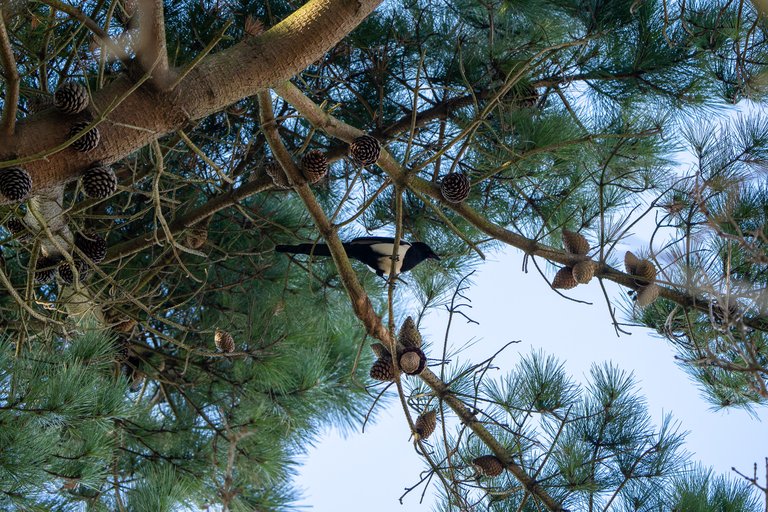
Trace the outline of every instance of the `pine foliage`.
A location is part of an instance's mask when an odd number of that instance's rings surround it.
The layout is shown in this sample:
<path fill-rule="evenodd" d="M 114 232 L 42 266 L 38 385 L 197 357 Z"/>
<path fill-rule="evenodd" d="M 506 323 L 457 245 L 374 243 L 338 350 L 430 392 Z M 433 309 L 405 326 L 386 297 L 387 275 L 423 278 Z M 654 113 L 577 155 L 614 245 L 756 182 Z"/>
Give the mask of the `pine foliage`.
<path fill-rule="evenodd" d="M 625 316 L 673 344 L 680 366 L 716 407 L 764 408 L 768 400 L 768 253 L 766 249 L 768 125 L 763 110 L 723 118 L 733 104 L 764 99 L 768 55 L 765 22 L 751 3 L 718 1 L 556 0 L 398 0 L 383 4 L 332 47 L 280 49 L 302 53 L 307 69 L 271 69 L 255 78 L 246 61 L 281 41 L 302 14 L 334 15 L 344 2 L 228 2 L 0 1 L 1 126 L 0 171 L 12 192 L 0 208 L 0 326 L 0 508 L 11 510 L 172 510 L 208 506 L 225 510 L 284 510 L 298 495 L 291 480 L 299 454 L 330 426 L 351 432 L 374 415 L 369 342 L 387 342 L 405 314 L 420 319 L 435 309 L 461 316 L 472 270 L 502 245 L 522 251 L 525 272 L 537 267 L 547 285 L 569 294 L 613 280 L 627 293 L 605 297 L 618 333 L 623 328 L 613 312 L 622 305 Z M 416 441 L 442 486 L 445 510 L 471 509 L 479 502 L 491 510 L 592 510 L 756 510 L 752 488 L 691 464 L 672 416 L 653 421 L 630 373 L 596 362 L 585 385 L 575 384 L 556 359 L 534 351 L 501 378 L 490 378 L 490 361 L 478 365 L 452 353 L 432 353 L 426 342 L 429 367 L 417 377 L 391 372 L 415 418 L 430 409 L 446 430 Z M 440 257 L 388 283 L 354 263 L 352 276 L 334 258 L 289 257 L 273 252 L 276 245 L 372 234 L 426 242 Z M 328 175 L 310 187 L 276 188 L 264 169 L 276 161 L 288 171 L 308 153 L 328 157 Z M 183 108 L 191 76 L 208 87 L 196 106 L 245 84 L 268 84 L 272 91 L 251 91 L 218 110 L 191 116 Z M 653 263 L 660 298 L 650 303 L 620 261 L 628 249 Z M 378 161 L 364 168 L 349 155 L 349 144 L 364 133 L 382 143 Z M 82 263 L 77 234 L 91 232 L 107 243 L 105 259 Z M 76 153 L 69 128 L 89 126 L 103 135 L 90 153 Z M 564 228 L 582 234 L 589 245 L 587 253 L 562 251 Z M 447 175 L 465 176 L 471 185 L 445 200 L 439 186 Z M 82 84 L 60 112 L 53 107 L 53 91 L 66 82 Z M 165 29 L 147 37 L 141 10 L 155 6 Z M 80 279 L 70 283 L 41 271 L 78 263 Z M 142 145 L 108 138 L 128 128 L 147 137 Z M 32 192 L 12 179 L 21 164 L 31 166 Z M 88 168 L 111 168 L 96 184 L 77 181 Z M 481 471 L 472 465 L 477 459 L 502 463 L 505 471 Z M 234 346 L 216 350 L 215 332 L 230 332 Z M 594 279 L 572 279 L 572 267 L 594 269 Z M 153 105 L 144 112 L 129 112 L 122 101 Z M 233 61 L 239 66 L 236 79 L 219 83 Z M 150 73 L 144 61 L 155 49 L 161 53 Z M 307 41 L 326 41 L 330 25 Z M 45 133 L 39 140 L 18 140 L 24 133 Z M 686 165 L 675 164 L 681 150 L 690 155 Z M 558 268 L 569 280 L 552 280 Z"/>

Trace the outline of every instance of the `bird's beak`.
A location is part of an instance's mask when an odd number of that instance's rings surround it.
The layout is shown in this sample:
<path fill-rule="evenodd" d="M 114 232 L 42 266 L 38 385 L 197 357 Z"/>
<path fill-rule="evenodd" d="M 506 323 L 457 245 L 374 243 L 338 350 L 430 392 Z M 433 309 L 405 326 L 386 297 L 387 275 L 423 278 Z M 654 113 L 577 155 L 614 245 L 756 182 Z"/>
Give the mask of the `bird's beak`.
<path fill-rule="evenodd" d="M 436 254 L 433 252 L 431 252 L 428 257 L 432 259 L 434 259 L 440 261 L 441 258 Z"/>

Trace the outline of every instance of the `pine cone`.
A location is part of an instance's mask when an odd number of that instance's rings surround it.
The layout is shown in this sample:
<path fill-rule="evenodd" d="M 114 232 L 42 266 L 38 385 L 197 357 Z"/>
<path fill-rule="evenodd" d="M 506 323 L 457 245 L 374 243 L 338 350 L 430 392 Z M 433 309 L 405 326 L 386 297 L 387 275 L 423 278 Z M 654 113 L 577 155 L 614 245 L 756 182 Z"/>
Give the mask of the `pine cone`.
<path fill-rule="evenodd" d="M 566 251 L 571 254 L 580 255 L 586 255 L 590 248 L 589 243 L 583 235 L 563 228 L 562 232 L 563 244 Z"/>
<path fill-rule="evenodd" d="M 657 299 L 659 295 L 660 289 L 654 282 L 650 284 L 642 287 L 638 291 L 636 297 L 636 302 L 639 307 L 645 307 L 653 303 Z"/>
<path fill-rule="evenodd" d="M 202 248 L 207 241 L 208 235 L 208 231 L 205 227 L 197 226 L 189 229 L 186 234 L 186 245 L 191 248 L 196 250 Z"/>
<path fill-rule="evenodd" d="M 0 193 L 8 199 L 12 201 L 21 201 L 27 197 L 31 190 L 32 186 L 32 182 L 31 177 L 27 171 L 20 167 L 11 167 L 4 169 L 0 169 Z"/>
<path fill-rule="evenodd" d="M 64 114 L 70 115 L 79 113 L 86 109 L 89 102 L 88 91 L 84 86 L 76 82 L 69 81 L 59 86 L 54 95 L 53 103 L 55 107 Z"/>
<path fill-rule="evenodd" d="M 524 108 L 531 108 L 535 107 L 538 103 L 540 98 L 539 94 L 536 88 L 529 84 L 528 84 L 516 92 L 515 102 L 519 107 Z"/>
<path fill-rule="evenodd" d="M 478 472 L 483 476 L 494 477 L 500 475 L 504 470 L 504 466 L 500 460 L 493 455 L 484 455 L 473 459 L 472 463 Z"/>
<path fill-rule="evenodd" d="M 375 355 L 379 358 L 386 358 L 391 357 L 389 352 L 387 348 L 383 344 L 379 343 L 374 343 L 370 346 Z"/>
<path fill-rule="evenodd" d="M 95 263 L 100 263 L 106 257 L 107 249 L 106 241 L 99 235 L 93 232 L 89 232 L 84 234 L 78 233 L 75 236 L 75 245 L 78 248 Z"/>
<path fill-rule="evenodd" d="M 99 199 L 108 197 L 115 193 L 118 182 L 115 174 L 111 167 L 105 166 L 94 166 L 85 171 L 81 178 L 84 193 L 89 197 Z"/>
<path fill-rule="evenodd" d="M 636 270 L 638 265 L 640 261 L 632 252 L 628 251 L 625 254 L 624 262 L 626 271 L 628 274 L 635 275 L 637 274 Z"/>
<path fill-rule="evenodd" d="M 83 135 L 82 137 L 71 143 L 71 148 L 79 152 L 89 152 L 96 148 L 100 141 L 100 133 L 97 127 L 94 127 Z M 69 131 L 68 138 L 70 139 L 76 136 L 86 128 L 91 123 L 84 121 L 73 124 Z"/>
<path fill-rule="evenodd" d="M 410 347 L 401 352 L 398 360 L 400 368 L 403 372 L 409 375 L 417 375 L 421 373 L 426 366 L 426 356 L 422 350 L 416 347 Z"/>
<path fill-rule="evenodd" d="M 32 114 L 36 114 L 48 109 L 53 106 L 53 97 L 43 94 L 38 94 L 33 96 L 32 96 L 27 99 L 27 108 L 28 112 Z"/>
<path fill-rule="evenodd" d="M 286 175 L 280 164 L 276 161 L 270 160 L 265 163 L 264 169 L 266 173 L 272 180 L 275 187 L 279 189 L 290 189 L 291 187 Z"/>
<path fill-rule="evenodd" d="M 376 163 L 381 153 L 381 146 L 377 139 L 369 135 L 364 135 L 357 138 L 350 144 L 349 151 L 351 157 L 356 164 L 363 166 L 368 166 Z"/>
<path fill-rule="evenodd" d="M 635 275 L 640 276 L 634 282 L 639 286 L 646 286 L 652 283 L 656 280 L 656 270 L 652 262 L 648 259 L 644 259 L 639 261 L 635 268 Z"/>
<path fill-rule="evenodd" d="M 57 265 L 59 261 L 59 258 L 48 258 L 44 257 L 37 260 L 36 265 L 34 279 L 37 284 L 44 284 L 50 282 L 53 278 L 55 274 Z"/>
<path fill-rule="evenodd" d="M 127 337 L 123 336 L 118 336 L 114 343 L 115 353 L 114 352 L 115 361 L 119 363 L 124 363 L 127 361 L 130 354 L 130 343 Z"/>
<path fill-rule="evenodd" d="M 465 200 L 469 194 L 471 186 L 469 178 L 462 173 L 448 173 L 443 179 L 441 183 L 441 193 L 445 200 L 452 203 L 459 203 Z"/>
<path fill-rule="evenodd" d="M 392 360 L 389 358 L 378 358 L 373 364 L 370 370 L 370 378 L 381 381 L 390 381 L 394 380 L 394 368 L 392 364 Z"/>
<path fill-rule="evenodd" d="M 119 321 L 112 327 L 115 331 L 127 334 L 131 333 L 137 324 L 136 320 L 131 318 L 127 318 Z"/>
<path fill-rule="evenodd" d="M 221 352 L 228 353 L 235 351 L 235 344 L 234 339 L 231 334 L 226 331 L 216 328 L 214 340 L 216 346 Z"/>
<path fill-rule="evenodd" d="M 422 344 L 422 338 L 412 317 L 408 316 L 401 326 L 398 336 L 398 340 L 401 346 L 408 348 L 414 347 L 415 348 L 420 348 Z"/>
<path fill-rule="evenodd" d="M 573 266 L 572 273 L 575 281 L 580 284 L 585 284 L 589 283 L 594 276 L 596 264 L 592 261 L 588 260 L 586 261 L 582 261 Z"/>
<path fill-rule="evenodd" d="M 5 225 L 6 230 L 20 242 L 26 242 L 32 239 L 32 235 L 25 224 L 20 218 L 12 217 L 8 219 Z"/>
<path fill-rule="evenodd" d="M 725 296 L 725 305 L 721 304 L 717 299 L 713 299 L 710 304 L 711 313 L 714 320 L 717 325 L 728 324 L 741 318 L 742 314 L 741 310 L 735 298 Z"/>
<path fill-rule="evenodd" d="M 65 284 L 70 285 L 75 281 L 74 271 L 68 262 L 64 261 L 58 265 L 58 273 L 60 278 Z M 77 270 L 80 282 L 83 282 L 87 277 L 90 270 L 86 262 L 78 258 L 74 258 L 75 265 Z"/>
<path fill-rule="evenodd" d="M 417 440 L 425 440 L 433 433 L 436 427 L 436 410 L 430 410 L 421 414 L 417 419 L 414 426 L 415 427 L 415 431 L 414 435 Z"/>
<path fill-rule="evenodd" d="M 311 150 L 302 157 L 302 171 L 305 178 L 309 183 L 314 184 L 321 180 L 328 173 L 328 160 L 325 154 L 319 150 Z"/>
<path fill-rule="evenodd" d="M 573 275 L 573 269 L 570 267 L 562 267 L 556 274 L 552 282 L 552 288 L 559 289 L 569 289 L 574 288 L 578 284 Z"/>

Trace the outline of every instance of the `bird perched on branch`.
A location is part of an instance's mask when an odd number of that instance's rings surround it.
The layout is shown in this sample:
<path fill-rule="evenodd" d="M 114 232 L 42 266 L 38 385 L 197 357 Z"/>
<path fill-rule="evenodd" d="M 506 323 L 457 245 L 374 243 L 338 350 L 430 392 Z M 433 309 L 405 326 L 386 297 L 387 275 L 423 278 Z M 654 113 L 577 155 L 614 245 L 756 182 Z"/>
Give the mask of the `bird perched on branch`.
<path fill-rule="evenodd" d="M 394 237 L 358 237 L 342 244 L 348 257 L 359 261 L 367 265 L 381 277 L 389 273 L 392 269 L 392 257 L 394 245 Z M 399 274 L 410 270 L 426 259 L 440 260 L 439 256 L 425 243 L 421 242 L 410 243 L 400 239 L 397 259 L 394 268 L 395 274 Z M 331 256 L 328 245 L 322 243 L 314 244 L 307 244 L 293 245 L 279 245 L 275 247 L 275 251 L 296 254 L 309 254 L 315 256 Z"/>

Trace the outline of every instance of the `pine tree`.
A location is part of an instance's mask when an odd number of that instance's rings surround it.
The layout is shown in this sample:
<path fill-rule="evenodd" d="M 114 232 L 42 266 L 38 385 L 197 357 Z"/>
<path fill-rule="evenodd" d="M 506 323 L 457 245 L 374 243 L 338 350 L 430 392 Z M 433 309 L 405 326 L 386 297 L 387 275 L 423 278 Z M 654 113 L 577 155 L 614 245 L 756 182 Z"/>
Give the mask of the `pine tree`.
<path fill-rule="evenodd" d="M 356 428 L 374 403 L 366 388 L 375 354 L 358 348 L 372 341 L 395 392 L 411 407 L 404 430 L 429 409 L 446 428 L 415 441 L 442 486 L 447 510 L 467 509 L 480 500 L 493 510 L 758 509 L 751 487 L 689 464 L 673 420 L 653 426 L 628 372 L 597 364 L 584 387 L 573 384 L 554 359 L 534 351 L 499 381 L 476 373 L 483 365 L 465 361 L 403 378 L 399 362 L 404 351 L 423 350 L 432 365 L 451 358 L 404 341 L 400 323 L 420 304 L 418 315 L 460 299 L 469 271 L 500 244 L 517 248 L 542 273 L 542 284 L 562 290 L 617 282 L 628 293 L 606 298 L 618 334 L 617 308 L 674 345 L 682 367 L 717 407 L 765 408 L 768 398 L 768 332 L 765 165 L 768 125 L 758 114 L 716 123 L 710 114 L 745 99 L 762 100 L 767 49 L 763 16 L 751 4 L 730 2 L 598 1 L 401 2 L 312 0 L 299 8 L 288 2 L 213 2 L 0 0 L 0 65 L 2 69 L 0 176 L 10 194 L 0 198 L 0 225 L 21 220 L 26 236 L 3 236 L 0 305 L 3 446 L 0 485 L 4 510 L 160 510 L 209 505 L 226 510 L 284 510 L 297 495 L 289 480 L 297 455 L 327 426 Z M 385 281 L 349 262 L 339 241 L 370 233 L 427 242 L 442 258 Z M 331 260 L 275 254 L 274 246 L 298 241 L 328 243 Z M 350 146 L 366 135 L 382 144 L 375 163 L 350 157 Z M 107 241 L 107 256 L 97 262 L 77 242 L 87 232 Z M 301 162 L 308 153 L 331 163 L 327 176 L 307 177 Z M 694 155 L 691 168 L 676 169 L 669 156 L 683 145 Z M 36 282 L 35 274 L 66 265 L 73 277 Z M 641 247 L 627 245 L 630 231 L 652 223 Z M 86 175 L 93 168 L 113 170 L 98 190 Z M 53 93 L 81 84 L 62 110 Z M 100 139 L 81 152 L 86 127 Z M 441 192 L 446 176 L 464 177 Z M 227 344 L 216 343 L 216 332 L 228 332 Z"/>

